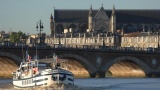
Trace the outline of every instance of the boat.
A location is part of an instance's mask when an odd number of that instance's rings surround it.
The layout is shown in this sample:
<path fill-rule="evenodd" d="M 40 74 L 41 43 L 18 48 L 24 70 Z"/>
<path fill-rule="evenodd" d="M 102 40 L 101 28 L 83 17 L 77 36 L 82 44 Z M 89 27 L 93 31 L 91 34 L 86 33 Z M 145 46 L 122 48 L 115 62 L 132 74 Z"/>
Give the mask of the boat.
<path fill-rule="evenodd" d="M 15 88 L 26 88 L 40 86 L 46 87 L 52 85 L 74 85 L 74 76 L 72 72 L 68 71 L 66 67 L 61 68 L 61 63 L 67 62 L 68 64 L 67 60 L 64 60 L 58 59 L 57 55 L 54 54 L 53 57 L 52 68 L 40 69 L 39 65 L 39 61 L 37 60 L 30 60 L 26 61 L 28 60 L 21 62 L 21 63 L 19 67 L 16 71 L 16 72 L 11 73 L 13 74 L 13 84 Z"/>

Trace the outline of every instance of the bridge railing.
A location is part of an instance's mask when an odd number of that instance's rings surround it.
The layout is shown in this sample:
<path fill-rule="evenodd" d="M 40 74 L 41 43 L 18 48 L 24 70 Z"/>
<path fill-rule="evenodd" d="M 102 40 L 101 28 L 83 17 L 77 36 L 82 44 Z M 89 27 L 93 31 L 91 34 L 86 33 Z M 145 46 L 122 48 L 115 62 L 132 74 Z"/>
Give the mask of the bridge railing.
<path fill-rule="evenodd" d="M 29 47 L 26 45 L 27 46 L 23 46 L 24 50 L 25 49 L 28 48 L 33 49 L 37 48 L 38 49 L 52 49 L 67 50 L 80 50 L 95 51 L 117 51 L 130 52 L 134 51 L 135 53 L 135 51 L 140 52 L 160 52 L 160 48 L 146 48 L 132 47 L 125 47 L 111 46 L 99 46 L 85 45 L 80 46 L 82 47 L 74 46 L 75 47 L 70 46 L 60 45 L 47 46 L 43 47 L 45 46 L 33 47 Z M 22 47 L 22 46 L 0 46 L 1 49 L 22 49 Z"/>

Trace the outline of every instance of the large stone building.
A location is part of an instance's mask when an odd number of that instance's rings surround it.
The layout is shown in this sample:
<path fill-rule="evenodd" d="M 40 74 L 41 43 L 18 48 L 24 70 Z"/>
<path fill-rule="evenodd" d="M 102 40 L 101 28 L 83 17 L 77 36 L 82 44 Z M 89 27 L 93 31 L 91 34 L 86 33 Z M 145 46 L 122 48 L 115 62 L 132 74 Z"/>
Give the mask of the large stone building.
<path fill-rule="evenodd" d="M 92 10 L 92 6 L 91 5 L 90 10 L 88 10 L 88 15 L 86 12 L 86 16 L 83 11 L 84 10 L 77 11 L 79 12 L 73 10 L 73 11 L 70 15 L 66 15 L 62 16 L 60 15 L 56 16 L 56 10 L 54 10 L 54 19 L 52 15 L 51 14 L 50 22 L 51 36 L 53 36 L 53 38 L 51 37 L 47 37 L 46 42 L 52 44 L 61 44 L 69 46 L 75 46 L 75 45 L 79 47 L 86 45 L 98 46 L 102 45 L 109 46 L 120 46 L 120 44 L 119 35 L 115 33 L 116 31 L 116 21 L 115 8 L 113 5 L 113 9 L 111 14 L 109 18 L 106 12 L 103 7 L 103 6 L 97 11 Z M 87 17 L 87 21 L 84 21 L 83 17 L 85 16 Z M 77 15 L 81 16 L 81 18 L 74 18 L 78 16 Z M 67 14 L 67 12 L 62 12 L 63 14 Z M 61 16 L 61 19 L 57 19 L 60 18 Z"/>
<path fill-rule="evenodd" d="M 130 35 L 126 34 L 136 32 L 140 33 L 143 32 L 158 32 L 160 28 L 160 19 L 159 14 L 160 16 L 160 10 L 115 10 L 115 9 L 114 5 L 112 10 L 104 10 L 103 6 L 103 4 L 99 10 L 92 10 L 92 5 L 89 10 L 64 10 L 54 9 L 54 15 L 51 14 L 50 21 L 50 27 L 51 33 L 50 37 L 46 37 L 46 38 L 45 42 L 51 45 L 56 44 L 60 44 L 70 46 L 78 46 L 89 45 L 98 46 L 102 45 L 109 46 L 116 46 L 129 47 L 129 46 L 138 47 L 134 44 L 126 45 L 126 41 L 124 43 L 124 40 L 128 40 L 130 39 L 123 39 Z M 152 45 L 154 48 L 159 47 L 156 45 Z M 132 38 L 136 37 L 137 39 L 137 36 L 132 37 Z M 156 38 L 159 36 L 157 34 Z M 140 45 L 138 44 L 138 46 L 142 46 Z M 160 40 L 159 39 L 155 39 L 158 40 Z"/>
<path fill-rule="evenodd" d="M 104 9 L 103 6 L 97 11 L 98 10 L 92 10 L 92 6 L 91 6 L 89 11 L 88 9 L 86 13 L 86 10 L 54 10 L 54 19 L 52 15 L 51 16 L 50 28 L 51 30 L 51 36 L 53 36 L 60 33 L 60 34 L 70 32 L 74 33 L 78 31 L 79 33 L 94 32 L 114 32 L 116 28 L 116 18 L 114 5 L 113 8 L 112 13 L 109 18 Z M 86 19 L 87 17 L 87 21 Z"/>
<path fill-rule="evenodd" d="M 100 29 L 101 25 L 106 23 L 110 24 L 109 23 L 109 22 L 112 16 L 113 16 L 112 13 L 117 17 L 113 18 L 115 19 L 115 25 L 117 30 L 120 29 L 124 29 L 126 33 L 132 30 L 132 29 L 136 29 L 138 31 L 143 31 L 143 30 L 143 26 L 145 28 L 144 30 L 147 31 L 151 28 L 151 30 L 158 30 L 160 25 L 160 19 L 159 14 L 160 16 L 160 10 L 115 10 L 114 5 L 112 10 L 104 10 L 103 6 L 98 10 L 92 10 L 92 8 L 91 8 L 88 10 L 71 10 L 63 9 L 65 10 L 58 9 L 54 9 L 54 13 L 53 17 L 51 14 L 51 20 L 50 24 L 51 28 L 51 34 L 53 37 L 54 33 L 64 33 L 65 30 L 71 31 L 72 28 L 73 32 L 78 30 L 80 32 L 86 32 L 87 29 L 92 29 L 93 27 L 95 31 L 95 29 Z M 106 26 L 104 28 L 106 29 L 110 28 Z M 94 24 L 96 23 L 97 25 Z M 92 27 L 89 26 L 94 26 Z M 98 25 L 99 23 L 100 25 Z"/>

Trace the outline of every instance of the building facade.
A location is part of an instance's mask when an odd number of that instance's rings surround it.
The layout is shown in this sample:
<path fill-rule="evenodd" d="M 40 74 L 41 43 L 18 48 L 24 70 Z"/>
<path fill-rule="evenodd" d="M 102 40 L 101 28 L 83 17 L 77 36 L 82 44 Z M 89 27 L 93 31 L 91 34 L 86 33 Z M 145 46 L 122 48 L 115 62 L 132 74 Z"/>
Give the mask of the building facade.
<path fill-rule="evenodd" d="M 158 48 L 159 46 L 159 42 L 160 44 L 159 39 L 160 41 L 158 33 L 144 32 L 134 32 L 136 33 L 132 33 L 124 35 L 121 40 L 121 47 L 133 47 L 139 49 L 147 50 L 149 48 Z"/>
<path fill-rule="evenodd" d="M 109 46 L 130 47 L 136 47 L 145 48 L 149 47 L 158 48 L 159 46 L 159 35 L 157 34 L 153 34 L 159 32 L 160 28 L 160 19 L 159 14 L 160 16 L 160 10 L 115 10 L 115 9 L 114 5 L 112 10 L 104 10 L 103 6 L 103 4 L 99 10 L 92 10 L 92 6 L 91 5 L 89 10 L 59 10 L 54 8 L 54 12 L 53 17 L 51 13 L 50 22 L 50 28 L 51 32 L 50 36 L 46 37 L 45 42 L 52 46 L 56 44 L 57 45 L 62 44 L 60 45 L 70 46 L 81 47 L 85 45 L 88 45 L 96 47 L 101 46 Z M 149 33 L 147 32 L 152 32 L 152 34 L 147 34 Z M 151 38 L 153 39 L 148 39 Z"/>

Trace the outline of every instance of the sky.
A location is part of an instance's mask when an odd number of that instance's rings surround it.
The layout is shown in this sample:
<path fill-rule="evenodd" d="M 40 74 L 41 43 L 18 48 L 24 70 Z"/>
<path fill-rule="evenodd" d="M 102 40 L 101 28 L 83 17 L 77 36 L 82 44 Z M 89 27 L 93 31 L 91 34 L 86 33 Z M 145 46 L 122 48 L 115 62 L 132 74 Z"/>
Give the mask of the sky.
<path fill-rule="evenodd" d="M 18 31 L 22 31 L 23 33 L 30 34 L 36 34 L 40 32 L 38 30 L 37 32 L 36 26 L 37 22 L 41 20 L 43 23 L 44 28 L 42 32 L 43 33 L 47 33 L 45 34 L 50 35 L 50 19 L 51 13 L 54 14 L 53 11 L 55 6 L 55 9 L 87 9 L 89 10 L 91 5 L 92 5 L 92 9 L 99 9 L 103 3 L 103 6 L 105 10 L 110 9 L 112 9 L 113 5 L 115 6 L 115 9 L 160 9 L 160 0 L 0 0 L 0 31 L 4 31 L 6 32 L 13 31 L 17 32 Z"/>

